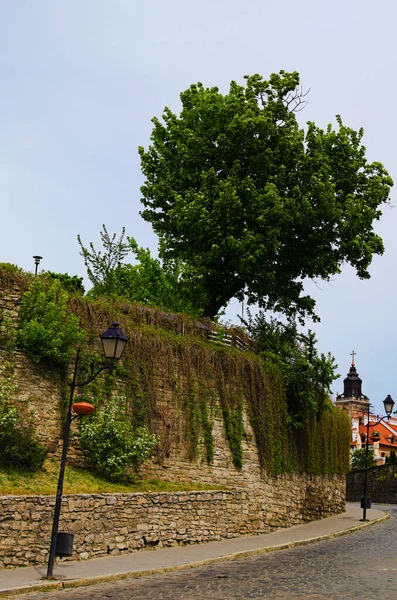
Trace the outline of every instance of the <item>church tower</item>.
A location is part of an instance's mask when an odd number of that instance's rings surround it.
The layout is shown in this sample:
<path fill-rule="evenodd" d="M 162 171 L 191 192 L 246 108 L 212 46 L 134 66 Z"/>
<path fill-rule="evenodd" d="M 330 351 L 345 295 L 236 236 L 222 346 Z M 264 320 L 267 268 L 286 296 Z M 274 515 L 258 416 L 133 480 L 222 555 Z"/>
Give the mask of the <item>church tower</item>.
<path fill-rule="evenodd" d="M 370 402 L 368 397 L 362 393 L 362 381 L 357 372 L 354 361 L 355 353 L 353 350 L 352 355 L 352 361 L 351 366 L 346 378 L 344 380 L 344 390 L 342 394 L 337 395 L 335 403 L 338 406 L 348 413 L 350 417 L 356 417 L 360 415 L 367 414 L 368 408 Z"/>
<path fill-rule="evenodd" d="M 353 350 L 352 354 L 352 361 L 350 369 L 344 381 L 344 390 L 342 394 L 337 395 L 335 403 L 338 406 L 349 415 L 352 424 L 351 439 L 351 451 L 362 448 L 365 441 L 360 434 L 360 425 L 364 424 L 364 419 L 368 412 L 370 401 L 368 397 L 362 393 L 362 381 L 357 372 L 354 361 L 355 353 Z"/>

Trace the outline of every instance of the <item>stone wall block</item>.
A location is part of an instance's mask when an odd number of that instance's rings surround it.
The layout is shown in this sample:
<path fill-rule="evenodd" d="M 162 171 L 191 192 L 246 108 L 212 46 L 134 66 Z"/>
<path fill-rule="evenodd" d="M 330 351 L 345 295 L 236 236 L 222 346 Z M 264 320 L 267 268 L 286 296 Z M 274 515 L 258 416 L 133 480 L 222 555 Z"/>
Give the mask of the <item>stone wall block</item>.
<path fill-rule="evenodd" d="M 301 505 L 307 496 L 309 486 L 311 494 L 314 498 L 321 487 L 326 493 L 327 507 L 315 503 L 305 508 L 305 520 L 338 513 L 344 511 L 344 478 L 303 478 L 294 481 L 294 494 L 287 494 L 288 482 L 288 476 L 282 481 L 285 506 L 280 506 L 274 498 L 271 502 L 260 502 L 261 492 L 257 488 L 250 492 L 237 489 L 226 492 L 213 491 L 166 494 L 106 494 L 80 497 L 76 495 L 66 497 L 62 507 L 60 531 L 69 531 L 75 534 L 74 552 L 71 560 L 81 560 L 111 554 L 118 554 L 150 548 L 215 540 L 268 531 L 278 527 L 286 527 L 298 524 L 302 521 Z M 0 513 L 2 517 L 0 540 L 0 569 L 23 565 L 46 564 L 52 521 L 53 498 L 42 496 L 36 498 L 28 497 L 0 497 Z M 28 520 L 18 519 L 14 510 L 17 505 Z M 277 493 L 279 479 L 275 477 L 273 489 Z"/>

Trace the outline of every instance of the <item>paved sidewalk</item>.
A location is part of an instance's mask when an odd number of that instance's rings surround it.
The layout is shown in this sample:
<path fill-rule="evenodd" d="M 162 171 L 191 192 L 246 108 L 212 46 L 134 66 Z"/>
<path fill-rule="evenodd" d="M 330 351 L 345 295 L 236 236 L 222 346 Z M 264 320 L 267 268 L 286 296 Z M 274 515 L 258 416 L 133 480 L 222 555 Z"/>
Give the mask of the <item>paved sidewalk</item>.
<path fill-rule="evenodd" d="M 54 567 L 55 582 L 44 579 L 47 566 L 23 567 L 10 570 L 0 571 L 0 597 L 8 598 L 21 593 L 35 591 L 44 591 L 97 583 L 118 579 L 136 577 L 229 560 L 310 543 L 351 533 L 359 529 L 386 519 L 390 515 L 382 510 L 374 508 L 367 510 L 368 522 L 360 522 L 362 511 L 357 504 L 348 504 L 343 514 L 286 529 L 281 529 L 271 533 L 192 545 L 167 548 L 152 551 L 147 550 L 120 556 L 111 556 L 83 561 L 63 562 Z"/>

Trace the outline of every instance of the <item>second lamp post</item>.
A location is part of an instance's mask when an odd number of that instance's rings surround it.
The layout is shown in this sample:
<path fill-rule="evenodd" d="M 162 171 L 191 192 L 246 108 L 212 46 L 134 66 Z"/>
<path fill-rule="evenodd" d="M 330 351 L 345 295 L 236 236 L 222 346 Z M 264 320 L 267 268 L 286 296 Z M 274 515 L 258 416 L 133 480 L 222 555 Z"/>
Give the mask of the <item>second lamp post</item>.
<path fill-rule="evenodd" d="M 361 508 L 363 508 L 363 516 L 361 521 L 367 521 L 366 514 L 367 508 L 371 508 L 371 501 L 368 497 L 368 466 L 369 444 L 369 432 L 370 426 L 373 427 L 379 424 L 385 419 L 389 420 L 392 413 L 395 402 L 389 394 L 383 402 L 386 414 L 382 417 L 377 417 L 378 420 L 370 425 L 370 404 L 368 404 L 367 421 L 366 427 L 367 429 L 366 434 L 365 457 L 364 485 L 364 490 L 363 497 L 361 503 Z"/>

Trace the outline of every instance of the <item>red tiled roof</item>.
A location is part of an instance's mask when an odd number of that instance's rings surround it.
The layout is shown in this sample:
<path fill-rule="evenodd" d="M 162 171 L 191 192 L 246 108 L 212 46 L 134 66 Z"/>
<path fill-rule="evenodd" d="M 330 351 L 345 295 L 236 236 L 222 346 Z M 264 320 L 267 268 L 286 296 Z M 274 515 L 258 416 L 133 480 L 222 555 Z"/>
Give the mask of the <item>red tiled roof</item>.
<path fill-rule="evenodd" d="M 378 431 L 380 435 L 379 441 L 380 445 L 389 447 L 390 448 L 397 448 L 397 424 L 393 422 L 393 423 L 382 422 L 375 425 L 370 423 L 376 423 L 376 418 L 372 417 L 370 420 L 369 437 L 372 442 L 371 437 L 374 431 Z M 366 436 L 367 432 L 367 425 L 359 424 L 359 436 Z"/>

